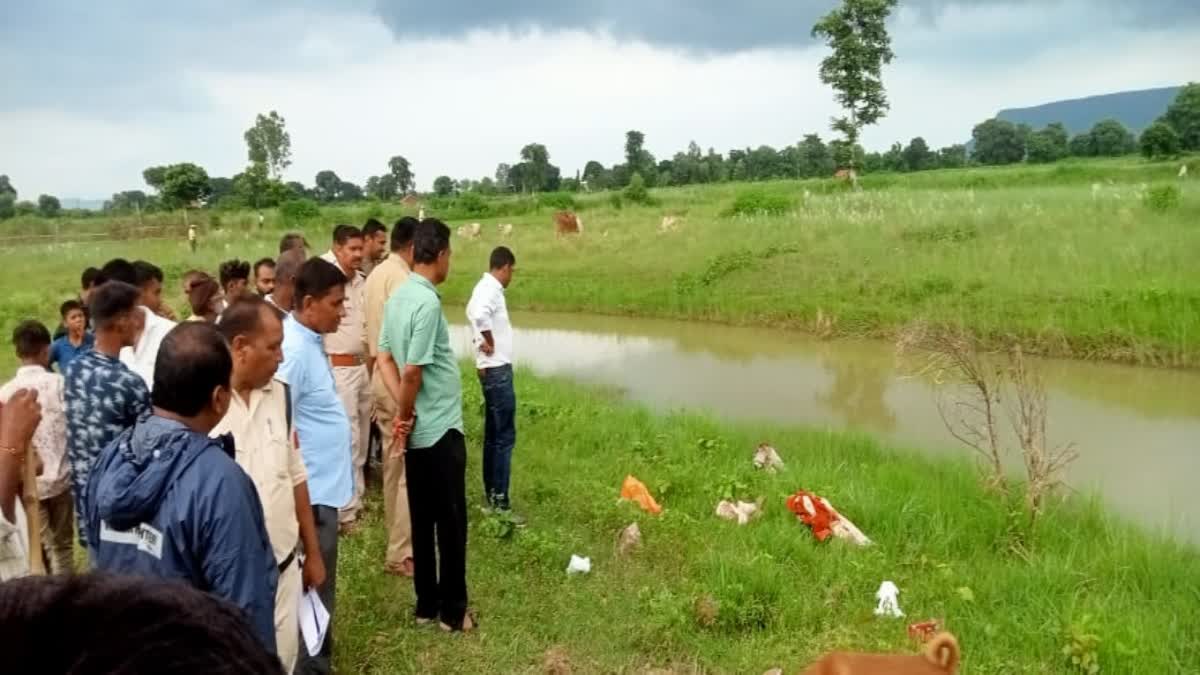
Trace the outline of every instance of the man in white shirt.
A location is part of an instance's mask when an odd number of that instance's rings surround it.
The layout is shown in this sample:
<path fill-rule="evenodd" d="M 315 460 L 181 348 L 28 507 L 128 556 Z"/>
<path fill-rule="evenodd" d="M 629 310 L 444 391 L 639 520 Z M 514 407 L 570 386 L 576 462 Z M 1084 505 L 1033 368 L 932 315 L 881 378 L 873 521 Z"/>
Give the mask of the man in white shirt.
<path fill-rule="evenodd" d="M 156 308 L 147 305 L 149 295 L 143 292 L 139 301 L 139 311 L 144 315 L 144 324 L 137 338 L 134 346 L 122 348 L 119 354 L 119 360 L 144 380 L 148 389 L 153 389 L 155 364 L 160 345 L 168 332 L 177 324 L 154 313 Z M 123 259 L 114 259 L 105 264 L 101 271 L 101 283 L 109 281 L 122 281 L 139 289 L 138 271 L 135 265 Z"/>
<path fill-rule="evenodd" d="M 24 389 L 14 393 L 0 409 L 0 582 L 29 575 L 29 544 L 26 520 L 19 490 L 25 467 L 26 455 L 25 449 L 32 440 L 41 419 L 41 410 L 35 390 Z"/>
<path fill-rule="evenodd" d="M 495 249 L 490 255 L 490 269 L 476 285 L 466 309 L 467 320 L 473 332 L 476 362 L 485 402 L 485 417 L 483 451 L 483 475 L 485 491 L 490 508 L 504 512 L 511 512 L 509 493 L 511 458 L 516 438 L 515 416 L 516 399 L 513 387 L 513 334 L 505 299 L 505 290 L 512 281 L 516 259 L 511 250 L 502 246 Z"/>
<path fill-rule="evenodd" d="M 233 362 L 230 406 L 224 418 L 209 434 L 214 437 L 228 433 L 234 436 L 235 459 L 255 484 L 263 510 L 264 521 L 279 569 L 274 616 L 277 651 L 287 673 L 293 672 L 299 653 L 299 626 L 298 603 L 303 588 L 316 588 L 324 582 L 326 572 L 319 547 L 307 484 L 307 473 L 291 427 L 289 393 L 286 385 L 274 379 L 282 357 L 283 326 L 276 311 L 258 296 L 242 296 L 224 312 L 218 328 L 229 344 Z M 303 552 L 303 568 L 297 559 L 298 549 Z"/>

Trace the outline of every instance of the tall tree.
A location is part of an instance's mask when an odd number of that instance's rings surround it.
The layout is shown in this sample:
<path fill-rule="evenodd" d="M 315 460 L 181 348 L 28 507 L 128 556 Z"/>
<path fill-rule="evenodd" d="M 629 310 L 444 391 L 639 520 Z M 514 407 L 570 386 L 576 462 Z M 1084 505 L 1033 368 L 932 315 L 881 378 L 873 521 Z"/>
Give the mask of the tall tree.
<path fill-rule="evenodd" d="M 874 124 L 885 115 L 889 107 L 882 79 L 882 67 L 892 61 L 894 55 L 886 28 L 886 21 L 898 0 L 843 0 L 841 6 L 822 17 L 812 29 L 812 36 L 824 39 L 833 52 L 822 61 L 819 72 L 821 80 L 836 91 L 835 98 L 847 114 L 833 120 L 832 128 L 842 134 L 847 148 L 857 146 L 862 127 Z M 850 162 L 854 161 L 854 152 L 850 152 L 847 157 Z"/>
<path fill-rule="evenodd" d="M 61 211 L 61 204 L 59 199 L 53 195 L 41 194 L 38 199 L 38 213 L 44 217 L 56 217 Z"/>
<path fill-rule="evenodd" d="M 1143 132 L 1140 139 L 1140 146 L 1142 154 L 1146 157 L 1152 159 L 1175 157 L 1180 153 L 1182 146 L 1180 137 L 1174 127 L 1163 120 L 1159 120 L 1154 123 Z"/>
<path fill-rule="evenodd" d="M 401 192 L 399 188 L 399 181 L 394 174 L 389 173 L 381 176 L 373 176 L 368 179 L 365 186 L 365 191 L 370 196 L 385 201 L 394 200 Z"/>
<path fill-rule="evenodd" d="M 981 164 L 992 165 L 1012 164 L 1023 160 L 1025 153 L 1025 148 L 1016 125 L 1006 120 L 993 118 L 976 125 L 971 134 L 975 143 L 973 158 Z"/>
<path fill-rule="evenodd" d="M 9 194 L 14 200 L 17 198 L 18 194 L 17 190 L 12 186 L 9 176 L 5 175 L 0 175 L 0 194 Z"/>
<path fill-rule="evenodd" d="M 163 188 L 167 166 L 153 166 L 145 169 L 142 174 L 146 184 L 156 191 L 161 193 Z"/>
<path fill-rule="evenodd" d="M 829 150 L 818 134 L 806 134 L 798 145 L 801 164 L 801 177 L 827 177 L 833 174 L 835 169 L 833 160 Z"/>
<path fill-rule="evenodd" d="M 938 166 L 941 168 L 960 168 L 966 165 L 967 161 L 967 153 L 965 145 L 959 144 L 955 144 L 938 149 Z"/>
<path fill-rule="evenodd" d="M 357 201 L 363 199 L 364 195 L 362 188 L 353 182 L 347 181 L 339 181 L 337 187 L 337 193 L 336 197 L 338 201 Z"/>
<path fill-rule="evenodd" d="M 415 177 L 411 169 L 410 163 L 405 157 L 397 155 L 392 157 L 388 163 L 390 174 L 395 182 L 395 189 L 400 194 L 406 194 L 413 189 L 415 182 Z"/>
<path fill-rule="evenodd" d="M 1136 140 L 1131 132 L 1121 123 L 1114 119 L 1107 119 L 1096 123 L 1090 131 L 1092 150 L 1096 156 L 1119 156 L 1135 152 L 1137 148 Z"/>
<path fill-rule="evenodd" d="M 244 136 L 248 149 L 248 160 L 253 163 L 262 163 L 266 165 L 272 177 L 278 180 L 283 172 L 291 163 L 291 142 L 290 135 L 286 130 L 285 119 L 273 110 L 266 115 L 258 114 L 253 126 L 245 132 Z"/>
<path fill-rule="evenodd" d="M 1066 156 L 1069 151 L 1069 144 L 1067 131 L 1061 123 L 1052 123 L 1046 127 L 1031 134 L 1025 143 L 1027 161 L 1033 163 L 1047 163 L 1056 161 Z"/>
<path fill-rule="evenodd" d="M 187 208 L 204 199 L 210 194 L 209 177 L 204 169 L 192 163 L 179 163 L 165 167 L 162 175 L 161 196 L 168 206 L 176 208 L 180 207 Z"/>
<path fill-rule="evenodd" d="M 120 211 L 145 210 L 148 203 L 147 195 L 142 190 L 129 190 L 113 194 L 111 199 L 105 203 L 104 208 L 107 211 Z"/>
<path fill-rule="evenodd" d="M 235 176 L 232 180 L 234 191 L 243 201 L 245 205 L 255 209 L 265 208 L 274 206 L 287 197 L 288 189 L 279 181 L 274 179 L 269 175 L 267 165 L 261 162 L 252 162 L 245 171 Z"/>
<path fill-rule="evenodd" d="M 542 189 L 549 165 L 549 152 L 543 144 L 531 143 L 522 148 L 520 155 L 522 160 L 529 165 L 529 169 L 521 171 L 522 182 L 520 186 L 524 191 L 532 191 Z"/>
<path fill-rule="evenodd" d="M 582 175 L 582 180 L 587 182 L 589 190 L 602 190 L 607 189 L 606 171 L 603 165 L 599 162 L 594 160 L 589 160 L 585 166 Z"/>
<path fill-rule="evenodd" d="M 338 192 L 341 180 L 333 170 L 324 170 L 317 173 L 314 179 L 314 193 L 317 200 L 326 203 L 334 201 L 338 198 Z"/>
<path fill-rule="evenodd" d="M 494 174 L 497 189 L 504 192 L 511 190 L 512 186 L 510 175 L 511 167 L 508 163 L 499 163 Z"/>
<path fill-rule="evenodd" d="M 1089 157 L 1095 155 L 1091 134 L 1088 132 L 1083 132 L 1071 138 L 1068 145 L 1068 152 L 1070 156 L 1079 157 Z"/>
<path fill-rule="evenodd" d="M 448 196 L 453 193 L 455 185 L 453 180 L 449 176 L 441 175 L 434 179 L 433 186 L 434 192 L 439 196 Z"/>
<path fill-rule="evenodd" d="M 929 148 L 926 141 L 923 137 L 918 136 L 913 138 L 903 151 L 903 156 L 905 168 L 909 171 L 920 171 L 935 168 L 936 164 L 936 156 Z"/>
<path fill-rule="evenodd" d="M 1179 137 L 1182 149 L 1189 151 L 1200 150 L 1200 83 L 1189 83 L 1180 90 L 1175 99 L 1169 106 L 1162 120 L 1171 126 Z"/>
<path fill-rule="evenodd" d="M 2 220 L 14 217 L 16 212 L 15 207 L 15 197 L 13 192 L 4 191 L 0 191 L 0 220 Z"/>

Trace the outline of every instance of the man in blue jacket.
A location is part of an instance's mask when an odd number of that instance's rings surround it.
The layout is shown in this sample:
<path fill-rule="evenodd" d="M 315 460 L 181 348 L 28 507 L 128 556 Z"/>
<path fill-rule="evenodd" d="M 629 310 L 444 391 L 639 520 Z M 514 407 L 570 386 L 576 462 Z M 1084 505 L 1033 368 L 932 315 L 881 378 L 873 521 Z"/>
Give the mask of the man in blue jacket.
<path fill-rule="evenodd" d="M 91 559 L 98 570 L 122 574 L 178 579 L 240 607 L 263 645 L 275 653 L 274 606 L 278 572 L 263 520 L 263 513 L 253 482 L 235 462 L 231 438 L 209 439 L 208 434 L 226 414 L 230 400 L 231 355 L 222 336 L 212 326 L 201 323 L 178 324 L 163 340 L 156 362 L 152 415 L 143 418 L 104 449 L 88 480 L 86 518 Z"/>

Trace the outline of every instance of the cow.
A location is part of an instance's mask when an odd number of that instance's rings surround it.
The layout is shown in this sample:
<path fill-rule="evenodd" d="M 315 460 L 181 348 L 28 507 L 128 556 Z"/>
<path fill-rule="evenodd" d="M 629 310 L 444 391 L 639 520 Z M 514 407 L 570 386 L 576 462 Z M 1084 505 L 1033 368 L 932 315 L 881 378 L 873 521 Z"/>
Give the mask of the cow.
<path fill-rule="evenodd" d="M 1182 164 L 1178 172 L 1178 178 L 1182 179 L 1187 178 L 1189 169 L 1187 164 Z"/>
<path fill-rule="evenodd" d="M 459 237 L 470 240 L 479 238 L 482 227 L 480 223 L 473 223 L 468 225 L 463 225 L 458 228 L 457 233 Z"/>
<path fill-rule="evenodd" d="M 568 211 L 557 211 L 554 216 L 554 220 L 556 236 L 560 236 L 568 234 L 581 234 L 583 230 L 583 225 L 582 221 L 575 213 Z"/>
<path fill-rule="evenodd" d="M 856 172 L 850 168 L 843 168 L 836 171 L 834 175 L 835 179 L 854 183 L 857 179 Z"/>
<path fill-rule="evenodd" d="M 675 216 L 664 216 L 660 224 L 659 233 L 668 233 L 677 231 L 679 228 L 679 219 Z"/>
<path fill-rule="evenodd" d="M 513 226 L 510 222 L 506 224 L 497 224 L 498 232 L 505 238 L 512 236 Z"/>

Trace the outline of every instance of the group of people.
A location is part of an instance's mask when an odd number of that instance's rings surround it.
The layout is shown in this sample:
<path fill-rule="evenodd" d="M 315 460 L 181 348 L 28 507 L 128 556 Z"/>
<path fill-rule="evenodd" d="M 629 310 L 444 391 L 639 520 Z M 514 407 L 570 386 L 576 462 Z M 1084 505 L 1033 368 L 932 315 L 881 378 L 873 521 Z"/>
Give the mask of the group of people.
<path fill-rule="evenodd" d="M 466 456 L 460 374 L 438 288 L 450 273 L 450 229 L 437 219 L 402 218 L 389 229 L 374 219 L 364 227 L 336 226 L 328 253 L 312 257 L 301 235 L 284 236 L 277 260 L 223 262 L 216 279 L 201 271 L 187 272 L 182 284 L 193 314 L 178 324 L 162 299 L 163 273 L 151 263 L 118 259 L 83 274 L 80 297 L 62 304 L 56 335 L 36 321 L 22 322 L 12 338 L 22 365 L 0 392 L 4 422 L 0 446 L 0 580 L 28 573 L 27 517 L 16 495 L 29 445 L 41 467 L 36 486 L 42 555 L 50 573 L 73 571 L 73 523 L 92 571 L 180 580 L 237 606 L 264 648 L 277 656 L 285 672 L 330 672 L 333 628 L 317 654 L 310 654 L 299 637 L 299 597 L 314 589 L 331 616 L 336 617 L 338 540 L 356 530 L 364 507 L 365 472 L 372 435 L 380 439 L 387 546 L 384 572 L 414 578 L 417 624 L 437 624 L 447 631 L 471 631 L 478 621 L 469 607 L 466 578 L 467 514 L 465 479 Z M 516 410 L 512 371 L 513 338 L 503 293 L 512 280 L 516 257 L 502 246 L 492 252 L 488 271 L 476 286 L 466 309 L 485 406 L 482 465 L 486 509 L 511 513 L 509 488 Z"/>

